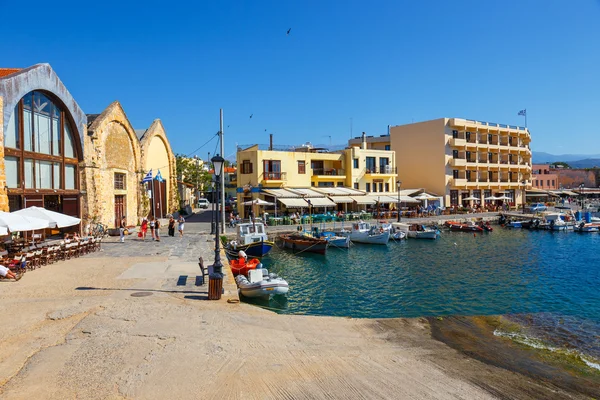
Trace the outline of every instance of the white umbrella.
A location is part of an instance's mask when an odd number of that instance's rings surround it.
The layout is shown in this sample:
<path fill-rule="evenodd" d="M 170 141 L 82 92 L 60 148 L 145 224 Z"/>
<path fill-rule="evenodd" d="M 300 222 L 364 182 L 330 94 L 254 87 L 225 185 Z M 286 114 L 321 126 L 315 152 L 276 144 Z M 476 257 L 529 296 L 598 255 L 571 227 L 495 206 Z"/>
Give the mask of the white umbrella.
<path fill-rule="evenodd" d="M 0 226 L 0 236 L 3 236 L 8 235 L 8 229 L 6 227 Z"/>
<path fill-rule="evenodd" d="M 41 219 L 49 222 L 49 227 L 53 228 L 56 227 L 61 228 L 75 225 L 79 224 L 81 220 L 78 218 L 73 217 L 60 213 L 48 210 L 40 207 L 33 206 L 27 208 L 16 211 L 12 213 L 26 217 L 31 217 Z"/>
<path fill-rule="evenodd" d="M 2 212 L 0 210 L 0 226 L 6 228 L 12 232 L 21 231 L 29 231 L 48 228 L 50 225 L 49 221 L 33 217 L 28 217 L 12 213 Z"/>
<path fill-rule="evenodd" d="M 243 202 L 244 205 L 260 205 L 264 206 L 268 205 L 272 205 L 275 203 L 268 202 L 264 200 L 258 198 L 250 201 Z"/>
<path fill-rule="evenodd" d="M 511 198 L 504 195 L 501 196 L 494 199 L 498 200 L 512 200 Z"/>
<path fill-rule="evenodd" d="M 489 197 L 484 198 L 484 200 L 493 200 L 491 201 L 495 200 L 499 200 L 500 199 L 493 196 L 489 196 Z"/>
<path fill-rule="evenodd" d="M 480 198 L 474 197 L 475 196 L 470 196 L 465 198 L 464 198 L 461 200 L 470 201 L 468 200 L 480 201 Z"/>
<path fill-rule="evenodd" d="M 425 200 L 438 199 L 438 197 L 430 195 L 430 194 L 423 192 L 425 193 L 423 193 L 419 195 L 414 197 L 416 199 L 421 200 Z"/>

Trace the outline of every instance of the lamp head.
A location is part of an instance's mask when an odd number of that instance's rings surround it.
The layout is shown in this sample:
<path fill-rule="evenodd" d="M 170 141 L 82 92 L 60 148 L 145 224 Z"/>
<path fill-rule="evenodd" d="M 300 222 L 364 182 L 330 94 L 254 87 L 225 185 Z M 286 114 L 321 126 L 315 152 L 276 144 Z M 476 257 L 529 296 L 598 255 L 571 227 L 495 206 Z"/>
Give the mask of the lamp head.
<path fill-rule="evenodd" d="M 219 177 L 222 173 L 222 169 L 225 159 L 218 154 L 211 158 L 211 162 L 213 163 L 215 176 Z"/>

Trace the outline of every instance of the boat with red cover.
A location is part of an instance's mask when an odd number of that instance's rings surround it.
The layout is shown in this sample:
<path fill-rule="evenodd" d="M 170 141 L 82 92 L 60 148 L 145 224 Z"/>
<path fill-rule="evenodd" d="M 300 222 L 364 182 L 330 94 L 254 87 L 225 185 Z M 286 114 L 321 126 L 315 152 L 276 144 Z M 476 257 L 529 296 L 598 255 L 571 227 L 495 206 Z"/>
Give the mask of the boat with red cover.
<path fill-rule="evenodd" d="M 243 257 L 236 259 L 230 259 L 230 265 L 233 275 L 233 276 L 242 275 L 248 276 L 248 271 L 256 269 L 260 262 L 257 258 L 252 258 L 254 259 L 247 260 Z"/>

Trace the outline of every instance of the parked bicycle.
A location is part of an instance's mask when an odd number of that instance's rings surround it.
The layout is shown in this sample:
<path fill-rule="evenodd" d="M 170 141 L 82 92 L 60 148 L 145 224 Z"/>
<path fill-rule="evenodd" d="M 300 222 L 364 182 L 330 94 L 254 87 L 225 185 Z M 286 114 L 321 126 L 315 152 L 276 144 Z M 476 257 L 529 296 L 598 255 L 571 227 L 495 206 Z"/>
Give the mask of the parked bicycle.
<path fill-rule="evenodd" d="M 101 223 L 96 223 L 96 224 L 92 226 L 90 234 L 94 237 L 103 237 L 108 236 L 108 226 Z"/>

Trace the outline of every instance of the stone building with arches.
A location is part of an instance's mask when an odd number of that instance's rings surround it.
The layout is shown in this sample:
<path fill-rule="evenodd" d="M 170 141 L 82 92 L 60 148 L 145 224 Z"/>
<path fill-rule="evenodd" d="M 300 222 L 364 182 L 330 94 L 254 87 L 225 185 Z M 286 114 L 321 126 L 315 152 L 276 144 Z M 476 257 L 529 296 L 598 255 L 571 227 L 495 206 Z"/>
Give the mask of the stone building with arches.
<path fill-rule="evenodd" d="M 141 164 L 144 174 L 151 170 L 155 178 L 159 171 L 163 181 L 154 179 L 152 184 L 148 183 L 146 189 L 148 194 L 149 210 L 148 215 L 153 215 L 158 218 L 164 218 L 168 214 L 176 211 L 178 207 L 177 198 L 176 163 L 176 159 L 174 154 L 171 149 L 164 127 L 160 119 L 156 119 L 147 130 L 137 130 L 136 133 L 141 145 Z"/>
<path fill-rule="evenodd" d="M 116 100 L 100 114 L 85 114 L 49 64 L 38 64 L 24 69 L 0 68 L 0 179 L 0 211 L 13 211 L 33 205 L 82 218 L 82 229 L 92 222 L 101 222 L 110 228 L 118 226 L 121 217 L 125 216 L 129 225 L 137 225 L 142 217 L 149 215 L 163 217 L 177 209 L 176 195 L 175 159 L 161 121 L 156 118 L 148 129 L 141 131 L 134 130 L 120 103 Z M 141 183 L 142 179 L 151 168 L 155 177 L 160 169 L 162 182 L 154 181 L 153 188 Z M 153 199 L 147 199 L 148 188 L 151 193 L 157 192 Z"/>

